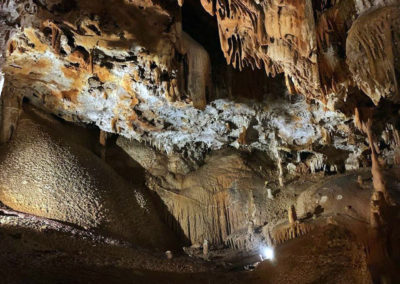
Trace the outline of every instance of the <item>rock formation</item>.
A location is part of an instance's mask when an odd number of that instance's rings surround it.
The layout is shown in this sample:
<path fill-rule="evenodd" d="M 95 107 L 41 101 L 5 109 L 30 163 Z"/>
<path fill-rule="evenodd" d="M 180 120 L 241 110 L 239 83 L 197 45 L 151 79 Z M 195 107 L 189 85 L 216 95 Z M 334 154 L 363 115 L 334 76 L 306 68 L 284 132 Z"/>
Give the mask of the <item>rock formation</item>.
<path fill-rule="evenodd" d="M 187 71 L 187 76 L 185 73 L 185 78 L 187 82 L 187 90 L 193 102 L 193 106 L 199 109 L 204 110 L 206 106 L 207 102 L 207 93 L 209 98 L 212 92 L 211 71 L 211 64 L 209 56 L 206 50 L 198 43 L 191 38 L 187 33 L 183 32 L 182 35 L 183 53 L 186 57 Z"/>
<path fill-rule="evenodd" d="M 254 262 L 248 264 L 264 245 L 274 246 L 284 254 L 296 254 L 296 244 L 314 245 L 324 252 L 340 251 L 334 244 L 322 249 L 317 243 L 334 238 L 334 229 L 352 251 L 342 248 L 339 266 L 361 271 L 358 276 L 350 275 L 345 282 L 381 281 L 380 277 L 392 277 L 395 283 L 396 259 L 400 253 L 396 223 L 399 217 L 400 111 L 400 0 L 394 0 L 116 0 L 8 0 L 0 2 L 0 226 L 9 219 L 1 214 L 13 214 L 31 226 L 34 218 L 61 228 L 69 226 L 95 237 L 103 235 L 128 242 L 134 246 L 160 250 L 159 257 L 172 264 L 180 260 L 180 252 L 175 250 L 178 243 L 186 253 L 230 270 L 250 269 Z M 307 278 L 313 283 L 328 280 L 316 276 Z M 235 266 L 235 257 L 241 259 L 241 265 Z M 262 266 L 269 273 L 276 268 Z M 247 260 L 244 253 L 254 253 Z M 239 250 L 232 258 L 232 249 Z"/>
<path fill-rule="evenodd" d="M 227 1 L 203 0 L 201 2 L 206 10 L 217 17 L 221 46 L 228 63 L 241 68 L 249 65 L 253 68 L 264 68 L 267 74 L 285 73 L 288 89 L 322 101 L 330 107 L 338 106 L 347 95 L 352 93 L 349 89 L 355 82 L 375 103 L 378 96 L 397 96 L 397 79 L 394 70 L 398 70 L 398 63 L 393 54 L 398 54 L 398 1 L 303 1 L 299 2 L 287 1 Z M 379 94 L 370 94 L 376 83 L 381 84 L 387 89 L 376 90 Z M 370 70 L 362 70 L 364 54 L 369 61 Z M 375 84 L 370 81 L 367 75 L 379 76 Z M 363 42 L 362 47 L 358 47 L 357 42 Z M 379 68 L 383 68 L 381 72 L 376 73 Z M 362 23 L 367 18 L 368 24 Z"/>
<path fill-rule="evenodd" d="M 43 217 L 61 221 L 128 241 L 136 245 L 148 247 L 174 248 L 174 239 L 167 229 L 157 218 L 157 214 L 150 198 L 139 189 L 131 187 L 108 166 L 83 146 L 85 142 L 75 137 L 68 137 L 68 129 L 53 119 L 40 116 L 36 113 L 27 113 L 21 118 L 12 141 L 7 148 L 3 146 L 0 150 L 0 201 L 13 209 Z"/>
<path fill-rule="evenodd" d="M 397 6 L 386 6 L 365 13 L 356 19 L 349 31 L 349 35 L 346 44 L 346 52 L 348 60 L 349 69 L 353 76 L 355 82 L 362 91 L 377 105 L 381 99 L 387 99 L 392 102 L 397 103 L 399 102 L 398 74 L 400 70 L 400 64 L 398 59 L 400 36 L 399 32 L 400 28 L 400 8 Z"/>

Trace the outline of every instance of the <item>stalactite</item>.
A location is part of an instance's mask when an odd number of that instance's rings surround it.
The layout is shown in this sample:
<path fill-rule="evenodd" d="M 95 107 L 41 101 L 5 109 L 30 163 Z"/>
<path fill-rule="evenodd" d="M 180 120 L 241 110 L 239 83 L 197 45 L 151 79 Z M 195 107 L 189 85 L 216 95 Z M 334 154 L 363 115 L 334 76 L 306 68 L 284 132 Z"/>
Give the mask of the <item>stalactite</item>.
<path fill-rule="evenodd" d="M 272 245 L 276 246 L 277 245 L 281 244 L 287 241 L 304 235 L 309 233 L 310 231 L 314 229 L 315 226 L 311 224 L 303 223 L 295 223 L 291 224 L 278 226 L 271 231 L 270 238 Z"/>
<path fill-rule="evenodd" d="M 12 137 L 16 129 L 19 118 L 22 111 L 22 99 L 20 95 L 14 93 L 14 89 L 10 86 L 7 85 L 7 81 L 2 81 L 4 85 L 2 92 L 0 94 L 0 105 L 1 109 L 0 114 L 1 115 L 0 120 L 0 144 L 8 142 Z"/>
<path fill-rule="evenodd" d="M 400 30 L 400 8 L 397 6 L 389 6 L 373 10 L 362 15 L 353 24 L 349 32 L 346 44 L 347 62 L 349 69 L 353 75 L 356 83 L 371 99 L 377 105 L 382 98 L 386 98 L 394 102 L 399 102 L 399 89 L 396 77 L 396 68 L 398 68 L 395 63 L 394 55 L 398 49 L 396 37 L 394 31 Z"/>

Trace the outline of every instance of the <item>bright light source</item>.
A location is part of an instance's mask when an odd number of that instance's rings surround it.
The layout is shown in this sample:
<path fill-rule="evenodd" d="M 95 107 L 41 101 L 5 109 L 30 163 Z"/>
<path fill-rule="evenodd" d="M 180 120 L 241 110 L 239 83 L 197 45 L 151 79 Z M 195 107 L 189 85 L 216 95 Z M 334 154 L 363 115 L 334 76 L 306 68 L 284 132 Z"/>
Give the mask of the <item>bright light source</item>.
<path fill-rule="evenodd" d="M 262 260 L 264 260 L 268 259 L 269 260 L 273 260 L 274 258 L 274 249 L 272 247 L 264 246 L 262 247 L 261 248 L 261 252 L 260 256 Z"/>

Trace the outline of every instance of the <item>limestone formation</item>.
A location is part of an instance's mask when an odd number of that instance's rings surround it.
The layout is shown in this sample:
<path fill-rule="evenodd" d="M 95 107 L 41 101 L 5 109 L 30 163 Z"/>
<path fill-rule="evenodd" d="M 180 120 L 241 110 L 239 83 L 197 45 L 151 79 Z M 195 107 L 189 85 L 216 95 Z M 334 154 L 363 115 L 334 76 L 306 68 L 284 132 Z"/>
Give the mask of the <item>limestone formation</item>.
<path fill-rule="evenodd" d="M 109 281 L 166 282 L 188 282 L 179 272 L 192 271 L 199 283 L 232 282 L 199 277 L 198 270 L 219 271 L 256 270 L 255 274 L 243 273 L 239 282 L 369 283 L 388 278 L 398 282 L 399 237 L 400 123 L 400 0 L 79 0 L 5 0 L 0 2 L 0 236 L 0 268 L 18 263 L 21 252 L 25 258 L 43 255 L 37 266 L 52 267 L 50 261 L 82 265 L 75 274 L 84 275 L 79 269 L 102 267 L 102 273 L 118 277 Z M 277 261 L 255 264 L 266 245 L 276 248 Z M 79 241 L 86 247 L 64 256 L 58 249 Z M 27 247 L 28 238 L 53 241 L 33 249 Z M 92 241 L 106 242 L 105 250 L 98 251 Z M 35 272 L 18 283 L 42 277 Z M 159 264 L 169 267 L 169 274 L 161 274 Z M 125 253 L 132 250 L 140 257 L 134 260 Z M 190 258 L 175 250 L 181 246 Z M 243 280 L 249 275 L 256 275 L 252 282 Z M 15 244 L 16 251 L 9 251 L 9 244 Z M 32 262 L 25 267 L 38 267 Z"/>
<path fill-rule="evenodd" d="M 209 245 L 207 240 L 204 240 L 203 245 L 203 254 L 206 258 L 208 256 L 209 252 Z"/>
<path fill-rule="evenodd" d="M 193 102 L 193 106 L 199 109 L 204 110 L 206 106 L 207 102 L 207 96 L 211 97 L 212 88 L 211 75 L 211 64 L 209 56 L 206 50 L 198 43 L 194 40 L 187 34 L 184 31 L 182 35 L 183 49 L 183 53 L 186 57 L 187 71 L 187 86 L 188 92 Z"/>
<path fill-rule="evenodd" d="M 218 244 L 225 242 L 230 234 L 245 228 L 249 220 L 259 224 L 266 212 L 280 206 L 279 204 L 274 205 L 263 188 L 263 181 L 247 163 L 246 156 L 232 151 L 222 151 L 207 159 L 205 165 L 185 173 L 181 169 L 178 173 L 175 169 L 184 167 L 171 167 L 171 159 L 145 146 L 119 138 L 118 144 L 137 161 L 151 173 L 146 184 L 159 195 L 171 217 L 166 216 L 168 222 L 178 233 L 181 228 L 185 237 L 195 244 L 202 244 L 205 238 L 211 243 Z M 274 165 L 264 161 L 263 167 L 274 173 Z M 261 216 L 253 215 L 254 206 Z M 176 219 L 177 225 L 172 221 Z M 257 198 L 252 198 L 253 194 Z"/>
<path fill-rule="evenodd" d="M 289 207 L 288 214 L 288 219 L 290 224 L 294 224 L 297 220 L 297 216 L 296 211 L 294 205 L 292 205 Z"/>
<path fill-rule="evenodd" d="M 47 117 L 41 117 L 36 114 L 24 114 L 19 123 L 11 142 L 1 147 L 0 172 L 0 202 L 16 210 L 72 224 L 83 228 L 128 241 L 138 246 L 168 248 L 174 245 L 174 239 L 167 229 L 157 218 L 156 210 L 148 196 L 139 189 L 131 187 L 107 165 L 92 153 L 81 145 L 80 137 L 70 137 L 68 131 L 62 124 Z"/>
<path fill-rule="evenodd" d="M 372 10 L 361 15 L 353 24 L 350 30 L 346 45 L 347 63 L 356 83 L 371 99 L 377 105 L 381 99 L 387 99 L 393 102 L 399 102 L 400 98 L 397 74 L 400 72 L 400 63 L 397 58 L 400 53 L 399 45 L 400 43 L 400 6 L 388 6 Z"/>
<path fill-rule="evenodd" d="M 248 66 L 265 69 L 267 74 L 285 73 L 286 83 L 289 90 L 298 92 L 310 97 L 317 98 L 333 107 L 345 98 L 350 86 L 355 82 L 376 102 L 380 96 L 397 97 L 397 81 L 394 70 L 398 69 L 398 63 L 393 54 L 398 54 L 398 0 L 388 1 L 302 1 L 298 2 L 288 1 L 230 1 L 202 0 L 203 7 L 212 15 L 217 17 L 222 50 L 228 63 L 241 68 Z M 363 70 L 364 58 L 368 58 L 370 68 Z M 363 18 L 369 23 L 362 27 Z M 368 75 L 376 76 L 375 83 Z M 360 51 L 357 42 L 363 42 Z M 375 9 L 383 5 L 387 5 L 381 9 Z M 376 84 L 381 88 L 375 90 Z M 346 41 L 348 31 L 350 35 Z M 360 34 L 357 39 L 355 33 Z"/>

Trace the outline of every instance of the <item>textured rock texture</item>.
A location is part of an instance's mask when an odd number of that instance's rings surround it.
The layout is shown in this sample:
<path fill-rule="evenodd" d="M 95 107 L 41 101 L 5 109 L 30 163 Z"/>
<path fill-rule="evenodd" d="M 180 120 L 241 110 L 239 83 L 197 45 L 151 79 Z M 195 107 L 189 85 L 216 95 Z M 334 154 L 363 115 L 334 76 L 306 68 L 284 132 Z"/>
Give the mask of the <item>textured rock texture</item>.
<path fill-rule="evenodd" d="M 157 217 L 156 210 L 148 196 L 138 188 L 132 188 L 126 184 L 122 178 L 96 156 L 84 147 L 84 137 L 69 137 L 68 130 L 61 123 L 34 113 L 24 114 L 20 121 L 12 142 L 0 148 L 0 202 L 16 210 L 76 225 L 87 230 L 91 230 L 128 241 L 139 246 L 166 248 L 174 246 L 172 235 Z"/>
<path fill-rule="evenodd" d="M 324 165 L 324 161 L 309 156 L 307 160 L 294 165 L 281 161 L 278 165 L 263 152 L 241 153 L 232 149 L 219 150 L 207 156 L 203 165 L 194 170 L 184 159 L 174 156 L 167 156 L 148 146 L 120 137 L 116 143 L 148 171 L 147 186 L 157 193 L 165 207 L 164 214 L 169 226 L 193 244 L 202 244 L 205 238 L 213 245 L 226 244 L 232 247 L 252 249 L 264 241 L 272 242 L 276 241 L 269 231 L 286 218 L 288 208 L 294 203 L 299 209 L 299 214 L 303 217 L 323 209 L 328 214 L 344 211 L 344 204 L 353 204 L 354 216 L 368 221 L 369 215 L 369 202 L 370 190 L 360 190 L 354 173 L 350 178 L 346 176 L 322 183 L 307 183 L 303 176 L 317 170 Z M 307 188 L 297 200 L 296 196 Z M 280 186 L 281 181 L 285 183 L 285 187 Z M 318 200 L 324 195 L 323 201 Z M 267 193 L 270 189 L 272 196 Z"/>
<path fill-rule="evenodd" d="M 321 87 L 318 83 L 317 42 L 315 35 L 315 24 L 313 14 L 312 1 L 242 1 L 238 0 L 232 1 L 217 1 L 203 0 L 202 3 L 205 9 L 212 15 L 217 15 L 221 47 L 229 64 L 242 68 L 246 66 L 264 68 L 268 74 L 274 75 L 284 72 L 294 80 L 296 87 L 315 93 Z M 302 81 L 308 77 L 308 84 L 300 87 Z"/>
<path fill-rule="evenodd" d="M 18 24 L 24 27 L 15 29 L 7 42 L 6 53 L 6 63 L 3 69 L 6 74 L 6 84 L 14 85 L 22 96 L 30 98 L 32 102 L 69 120 L 95 122 L 103 129 L 110 132 L 129 132 L 136 128 L 156 130 L 156 126 L 137 118 L 134 108 L 139 102 L 138 93 L 155 95 L 159 93 L 174 97 L 175 93 L 174 78 L 174 43 L 177 39 L 175 16 L 160 6 L 168 4 L 157 4 L 150 1 L 141 3 L 127 3 L 115 0 L 113 13 L 105 13 L 111 3 L 87 1 L 51 1 L 34 3 L 27 1 L 16 4 L 12 2 L 3 4 L 3 10 L 19 15 Z"/>
<path fill-rule="evenodd" d="M 358 71 L 353 67 L 366 51 L 356 49 L 352 54 L 347 54 L 349 45 L 352 53 L 351 42 L 356 29 L 363 34 L 359 40 L 364 36 L 364 49 L 376 50 L 367 57 L 371 65 L 379 54 L 387 54 L 386 62 L 382 63 L 380 67 L 391 71 L 386 75 L 386 71 L 375 73 L 373 69 L 369 71 L 371 76 L 368 80 L 375 80 L 385 88 L 388 80 L 393 84 L 399 79 L 393 77 L 394 71 L 398 66 L 398 61 L 394 62 L 391 53 L 393 49 L 398 51 L 397 39 L 398 35 L 398 10 L 399 1 L 310 1 L 251 1 L 237 0 L 227 1 L 203 0 L 201 2 L 206 10 L 217 18 L 222 49 L 228 63 L 241 68 L 248 65 L 259 68 L 264 68 L 268 74 L 273 75 L 284 72 L 289 90 L 296 91 L 306 96 L 319 99 L 333 108 L 348 95 L 352 93 L 350 86 L 357 82 L 361 84 Z M 398 96 L 396 88 L 388 88 L 384 96 Z M 376 97 L 363 86 L 363 90 L 375 103 L 379 102 Z M 370 23 L 361 28 L 363 16 Z M 346 39 L 350 27 L 352 31 L 348 39 Z M 368 40 L 377 37 L 381 37 L 377 40 Z M 351 28 L 356 19 L 355 27 Z M 373 9 L 379 11 L 370 13 Z"/>
<path fill-rule="evenodd" d="M 400 6 L 386 6 L 366 13 L 359 17 L 353 24 L 348 36 L 346 50 L 350 70 L 354 77 L 356 83 L 371 99 L 377 105 L 382 97 L 396 103 L 399 103 L 399 83 L 400 61 L 398 57 L 400 53 L 399 47 L 400 41 Z"/>
<path fill-rule="evenodd" d="M 118 134 L 117 144 L 148 171 L 147 184 L 160 198 L 168 222 L 191 243 L 203 243 L 204 239 L 217 244 L 227 242 L 240 247 L 253 235 L 254 227 L 274 226 L 287 215 L 286 209 L 293 213 L 289 227 L 284 224 L 278 238 L 299 234 L 309 226 L 297 225 L 293 207 L 295 191 L 289 185 L 305 176 L 312 178 L 321 174 L 329 175 L 372 165 L 375 204 L 382 199 L 379 194 L 388 191 L 383 169 L 400 162 L 399 113 L 399 0 L 337 0 L 325 1 L 263 0 L 201 0 L 202 7 L 213 16 L 200 17 L 205 27 L 185 26 L 182 12 L 190 1 L 158 0 L 69 1 L 65 0 L 9 1 L 1 3 L 0 34 L 2 89 L 0 104 L 1 125 L 0 144 L 10 140 L 13 147 L 30 133 L 18 132 L 18 121 L 24 100 L 65 120 L 95 125 L 102 131 L 102 144 L 106 145 L 104 132 Z M 218 31 L 220 47 L 227 63 L 244 72 L 238 72 L 220 64 L 211 39 L 194 35 L 215 26 Z M 87 226 L 97 227 L 97 213 L 91 202 L 104 197 L 91 187 L 94 195 L 80 197 L 88 202 L 89 213 Z M 24 198 L 22 210 L 43 214 L 40 206 Z M 20 196 L 15 187 L 3 191 L 5 203 L 19 204 L 9 196 Z M 274 83 L 259 72 L 251 72 L 250 68 L 265 70 L 267 75 L 277 77 Z M 67 215 L 53 216 L 64 220 L 80 224 L 80 219 L 66 220 Z M 106 229 L 115 232 L 132 226 L 120 224 L 118 228 Z M 75 208 L 76 217 L 85 214 L 80 208 Z M 120 201 L 124 211 L 132 204 Z M 334 213 L 337 203 L 328 203 Z M 105 169 L 98 169 L 106 175 L 114 176 Z M 21 147 L 20 153 L 34 149 Z M 58 209 L 55 204 L 48 217 Z M 299 201 L 303 209 L 310 205 Z M 280 87 L 284 80 L 287 92 Z M 117 181 L 110 186 L 120 188 Z M 35 199 L 48 197 L 39 194 Z M 369 212 L 362 212 L 363 219 Z M 227 74 L 216 74 L 222 70 Z"/>
<path fill-rule="evenodd" d="M 207 159 L 205 165 L 187 174 L 185 166 L 181 161 L 172 161 L 136 142 L 130 142 L 125 139 L 119 139 L 118 144 L 129 154 L 146 168 L 152 176 L 147 180 L 147 185 L 158 194 L 165 205 L 167 211 L 171 216 L 168 221 L 171 227 L 180 226 L 173 228 L 177 231 L 182 230 L 184 235 L 191 243 L 202 244 L 204 239 L 214 244 L 220 244 L 228 241 L 228 236 L 241 230 L 247 231 L 247 227 L 252 224 L 257 225 L 272 221 L 270 218 L 277 219 L 286 208 L 282 208 L 280 203 L 268 199 L 264 184 L 263 173 L 270 172 L 272 176 L 276 171 L 273 162 L 267 160 L 260 155 L 252 161 L 248 154 L 240 154 L 232 150 L 223 151 L 216 153 Z M 261 172 L 260 167 L 266 169 Z"/>
<path fill-rule="evenodd" d="M 2 12 L 6 16 L 2 23 L 6 34 L 3 40 L 5 85 L 14 100 L 26 97 L 34 104 L 67 120 L 97 124 L 100 129 L 148 143 L 167 153 L 183 153 L 191 159 L 200 160 L 207 151 L 219 149 L 227 145 L 269 151 L 271 145 L 305 148 L 318 139 L 329 139 L 335 125 L 316 126 L 313 120 L 315 116 L 304 113 L 296 124 L 270 121 L 268 106 L 237 104 L 228 100 L 208 101 L 222 92 L 220 83 L 214 88 L 210 79 L 213 63 L 205 49 L 182 30 L 181 15 L 176 1 L 114 1 L 112 13 L 106 12 L 110 3 L 87 1 L 8 1 L 2 4 Z M 228 62 L 240 69 L 249 66 L 263 68 L 272 76 L 283 72 L 289 90 L 323 102 L 331 110 L 335 109 L 336 124 L 341 124 L 353 115 L 354 107 L 371 99 L 377 105 L 381 97 L 396 102 L 398 95 L 398 3 L 379 1 L 211 1 L 202 0 L 203 7 L 217 18 L 221 48 Z M 300 105 L 288 104 L 284 100 L 286 93 L 270 90 L 260 94 L 271 96 L 271 91 L 281 98 L 282 108 L 295 113 Z M 3 141 L 11 136 L 11 127 L 17 119 L 5 118 Z M 318 103 L 309 101 L 300 106 L 304 108 L 324 109 Z M 379 36 L 369 46 L 373 53 L 365 48 L 369 34 Z M 250 139 L 244 139 L 251 128 L 259 133 Z M 232 79 L 230 88 L 238 85 L 239 76 Z M 292 118 L 280 113 L 284 122 Z M 365 59 L 369 60 L 369 68 L 363 68 Z M 254 81 L 250 74 L 244 81 Z M 364 24 L 363 18 L 374 20 Z M 245 97 L 249 88 L 242 88 Z M 380 28 L 383 20 L 386 27 Z M 383 54 L 389 55 L 380 60 Z"/>

